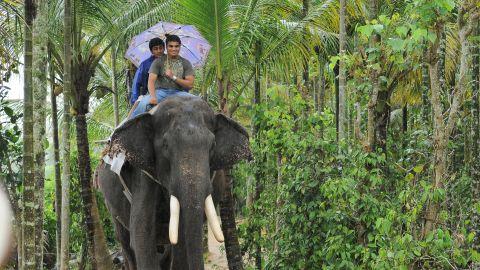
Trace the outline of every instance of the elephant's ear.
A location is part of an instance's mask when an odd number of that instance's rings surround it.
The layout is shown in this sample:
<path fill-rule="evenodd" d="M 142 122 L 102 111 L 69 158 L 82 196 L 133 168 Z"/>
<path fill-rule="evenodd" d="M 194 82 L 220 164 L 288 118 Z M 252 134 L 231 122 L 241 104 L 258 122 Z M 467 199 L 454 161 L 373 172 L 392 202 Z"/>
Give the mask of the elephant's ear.
<path fill-rule="evenodd" d="M 249 136 L 246 130 L 238 123 L 222 114 L 216 114 L 215 137 L 216 144 L 214 148 L 214 152 L 211 161 L 211 168 L 215 170 L 220 169 L 227 168 L 233 165 L 242 159 L 251 159 L 251 152 L 249 146 Z"/>
<path fill-rule="evenodd" d="M 155 157 L 153 146 L 154 131 L 152 121 L 152 115 L 148 113 L 144 113 L 134 118 L 129 120 L 115 130 L 111 137 L 109 153 L 114 155 L 119 152 L 124 152 L 127 160 L 133 165 L 146 171 L 153 175 L 155 171 L 155 165 L 154 161 Z"/>

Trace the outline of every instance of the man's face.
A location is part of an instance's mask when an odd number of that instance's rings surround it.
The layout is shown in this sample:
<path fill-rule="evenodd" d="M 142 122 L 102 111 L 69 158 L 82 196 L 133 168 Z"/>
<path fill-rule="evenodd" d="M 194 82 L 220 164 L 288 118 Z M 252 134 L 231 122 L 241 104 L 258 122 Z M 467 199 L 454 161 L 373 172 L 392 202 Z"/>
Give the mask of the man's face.
<path fill-rule="evenodd" d="M 180 44 L 179 42 L 171 41 L 167 44 L 167 52 L 168 56 L 173 57 L 177 57 L 179 55 L 180 49 Z"/>
<path fill-rule="evenodd" d="M 161 56 L 162 54 L 163 56 L 164 50 L 164 46 L 158 45 L 157 46 L 153 46 L 151 50 L 152 55 L 157 58 Z"/>

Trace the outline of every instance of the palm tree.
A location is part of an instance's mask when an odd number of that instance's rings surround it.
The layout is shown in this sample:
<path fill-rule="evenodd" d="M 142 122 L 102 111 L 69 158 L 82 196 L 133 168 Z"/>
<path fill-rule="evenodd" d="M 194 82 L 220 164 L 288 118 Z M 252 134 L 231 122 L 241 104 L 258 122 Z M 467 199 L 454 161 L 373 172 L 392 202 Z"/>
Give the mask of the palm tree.
<path fill-rule="evenodd" d="M 117 73 L 116 63 L 117 61 L 117 53 L 118 47 L 116 46 L 112 46 L 111 51 L 111 64 L 112 90 L 113 102 L 114 112 L 114 116 L 115 126 L 118 126 L 119 122 L 119 111 L 118 96 L 117 77 L 116 79 Z"/>
<path fill-rule="evenodd" d="M 64 35 L 63 78 L 63 99 L 64 107 L 62 133 L 62 160 L 63 162 L 61 186 L 62 191 L 61 206 L 61 232 L 60 255 L 60 270 L 69 270 L 69 239 L 70 217 L 69 204 L 70 198 L 69 193 L 71 177 L 70 164 L 70 125 L 71 121 L 70 110 L 70 97 L 72 90 L 72 70 L 71 66 L 72 62 L 72 7 L 70 0 L 64 0 Z M 51 46 L 52 51 L 55 50 Z"/>
<path fill-rule="evenodd" d="M 3 0 L 0 4 L 0 85 L 3 85 L 3 81 L 9 79 L 12 73 L 12 71 L 17 69 L 19 65 L 18 57 L 21 53 L 20 50 L 24 48 L 20 43 L 20 36 L 16 30 L 15 26 L 20 17 L 19 14 L 20 3 L 8 3 Z"/>
<path fill-rule="evenodd" d="M 53 20 L 50 29 L 52 56 L 53 54 L 58 72 L 70 73 L 72 77 L 64 79 L 64 84 L 71 84 L 71 88 L 66 87 L 64 93 L 72 105 L 71 109 L 64 110 L 72 113 L 75 118 L 76 138 L 78 153 L 78 162 L 80 178 L 82 189 L 83 212 L 85 219 L 88 239 L 89 253 L 92 259 L 92 268 L 97 269 L 112 269 L 111 260 L 106 245 L 104 233 L 99 220 L 97 207 L 91 184 L 91 178 L 92 174 L 90 161 L 89 144 L 87 133 L 87 114 L 89 110 L 90 97 L 92 92 L 89 86 L 92 77 L 100 61 L 119 35 L 117 25 L 113 23 L 112 18 L 121 17 L 123 5 L 123 1 L 82 1 L 77 0 L 72 1 L 74 13 L 70 14 L 72 22 L 65 32 L 65 36 L 61 36 L 61 28 Z M 61 44 L 62 39 L 65 44 L 71 43 L 71 53 L 66 56 L 71 57 L 71 61 L 61 57 L 61 48 L 54 45 Z M 52 12 L 56 19 L 61 14 L 61 8 L 57 8 L 60 12 Z M 56 1 L 57 4 L 52 3 L 52 7 L 57 7 L 61 1 Z M 71 69 L 67 70 L 67 65 L 71 65 Z"/>
<path fill-rule="evenodd" d="M 45 151 L 44 147 L 46 119 L 46 110 L 45 106 L 47 93 L 47 72 L 46 68 L 47 64 L 47 45 L 48 35 L 44 30 L 47 26 L 48 5 L 47 1 L 40 1 L 37 1 L 38 14 L 35 20 L 33 29 L 34 43 L 33 52 L 34 56 L 33 69 L 33 79 L 34 83 L 33 87 L 34 105 L 34 156 L 35 164 L 36 200 L 37 209 L 36 220 L 36 251 L 35 256 L 38 269 L 43 269 L 43 254 L 44 246 L 43 231 L 44 193 L 45 171 Z"/>
<path fill-rule="evenodd" d="M 33 51 L 32 32 L 34 17 L 35 19 L 36 8 L 33 0 L 26 0 L 24 4 L 25 22 L 24 67 L 24 107 L 23 130 L 24 143 L 23 154 L 24 158 L 23 163 L 24 193 L 23 191 L 24 208 L 22 224 L 23 232 L 23 258 L 24 258 L 22 267 L 25 269 L 36 270 L 37 268 L 35 258 L 35 254 L 36 250 L 35 245 L 35 188 L 34 165 L 33 124 L 33 108 L 32 71 Z"/>
<path fill-rule="evenodd" d="M 87 231 L 87 236 L 89 247 L 89 253 L 91 257 L 93 269 L 112 269 L 113 266 L 106 245 L 104 233 L 99 220 L 97 204 L 92 188 L 91 181 L 92 174 L 89 151 L 89 142 L 87 132 L 87 120 L 86 116 L 89 111 L 90 92 L 88 87 L 97 65 L 105 53 L 112 45 L 113 41 L 106 40 L 109 34 L 113 35 L 116 33 L 114 25 L 110 18 L 116 15 L 107 13 L 109 12 L 118 11 L 118 7 L 122 5 L 116 1 L 73 1 L 80 12 L 74 15 L 74 21 L 79 21 L 84 23 L 74 24 L 73 35 L 73 48 L 75 53 L 73 58 L 72 71 L 72 81 L 74 85 L 72 93 L 76 132 L 76 138 L 78 153 L 78 161 L 80 180 L 82 188 L 81 192 Z M 103 24 L 103 29 L 94 26 L 89 24 Z M 86 36 L 83 35 L 84 31 L 92 33 Z M 108 43 L 102 46 L 104 42 Z"/>
<path fill-rule="evenodd" d="M 369 149 L 370 151 L 374 151 L 376 143 L 375 142 L 375 110 L 377 103 L 378 96 L 380 89 L 380 85 L 378 79 L 378 73 L 376 70 L 372 70 L 370 74 L 370 80 L 372 84 L 372 93 L 368 105 L 368 110 L 367 133 L 367 138 Z M 377 16 L 378 9 L 376 0 L 370 0 L 369 5 L 369 19 L 372 20 L 376 18 Z M 375 35 L 371 38 L 370 47 L 375 47 L 377 44 L 379 38 L 378 35 Z"/>
<path fill-rule="evenodd" d="M 53 160 L 54 158 L 55 178 L 55 202 L 56 224 L 56 268 L 60 270 L 61 254 L 60 256 L 61 246 L 61 208 L 62 196 L 61 173 L 60 168 L 59 141 L 58 120 L 58 116 L 57 103 L 55 91 L 55 73 L 53 63 L 53 61 L 50 50 L 50 46 L 46 46 L 48 47 L 48 60 L 50 92 L 51 109 L 52 131 L 52 136 L 54 153 Z"/>
<path fill-rule="evenodd" d="M 345 15 L 346 5 L 345 0 L 340 0 L 340 9 L 339 16 L 340 20 L 339 43 L 339 54 L 340 58 L 339 63 L 339 96 L 338 94 L 339 103 L 338 122 L 339 120 L 338 133 L 338 140 L 344 140 L 346 137 L 346 133 L 345 129 L 346 125 L 345 109 L 345 97 L 346 75 L 346 68 L 345 61 L 344 57 L 346 56 L 346 36 Z"/>
<path fill-rule="evenodd" d="M 480 100 L 479 96 L 480 92 L 480 43 L 477 39 L 474 46 L 474 54 L 472 63 L 473 67 L 473 79 L 472 92 L 473 102 L 472 106 L 473 124 L 473 148 L 474 158 L 477 159 L 479 158 L 478 150 L 480 142 Z M 473 197 L 476 202 L 479 202 L 480 198 L 480 167 L 478 163 L 474 161 L 472 171 L 472 185 Z M 477 231 L 474 243 L 477 249 L 480 247 L 480 237 L 478 237 L 478 229 L 480 225 L 480 214 L 478 211 L 474 211 L 474 216 L 472 219 L 472 224 L 471 228 Z M 480 22 L 478 22 L 475 31 L 476 36 L 480 35 Z"/>

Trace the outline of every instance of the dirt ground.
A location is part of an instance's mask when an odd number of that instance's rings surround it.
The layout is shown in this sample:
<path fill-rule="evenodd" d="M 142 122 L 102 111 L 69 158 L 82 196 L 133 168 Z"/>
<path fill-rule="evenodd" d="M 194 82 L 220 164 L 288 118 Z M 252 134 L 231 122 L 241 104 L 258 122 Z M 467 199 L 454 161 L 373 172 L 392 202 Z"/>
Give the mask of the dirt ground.
<path fill-rule="evenodd" d="M 227 261 L 224 244 L 222 243 L 217 242 L 213 235 L 213 234 L 209 227 L 208 234 L 208 248 L 209 252 L 208 256 L 205 261 L 205 269 L 208 270 L 227 270 L 228 268 Z"/>

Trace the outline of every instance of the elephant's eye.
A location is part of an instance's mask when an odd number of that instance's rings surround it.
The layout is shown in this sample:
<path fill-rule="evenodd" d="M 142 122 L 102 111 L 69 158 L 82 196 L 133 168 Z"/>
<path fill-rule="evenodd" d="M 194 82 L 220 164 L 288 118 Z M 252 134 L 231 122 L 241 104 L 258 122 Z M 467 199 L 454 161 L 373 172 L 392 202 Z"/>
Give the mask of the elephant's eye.
<path fill-rule="evenodd" d="M 216 144 L 215 140 L 213 140 L 211 144 L 210 151 L 209 153 L 211 158 L 213 155 Z"/>
<path fill-rule="evenodd" d="M 167 138 L 163 138 L 161 144 L 161 150 L 164 156 L 167 156 L 168 152 L 168 143 L 166 139 Z"/>

